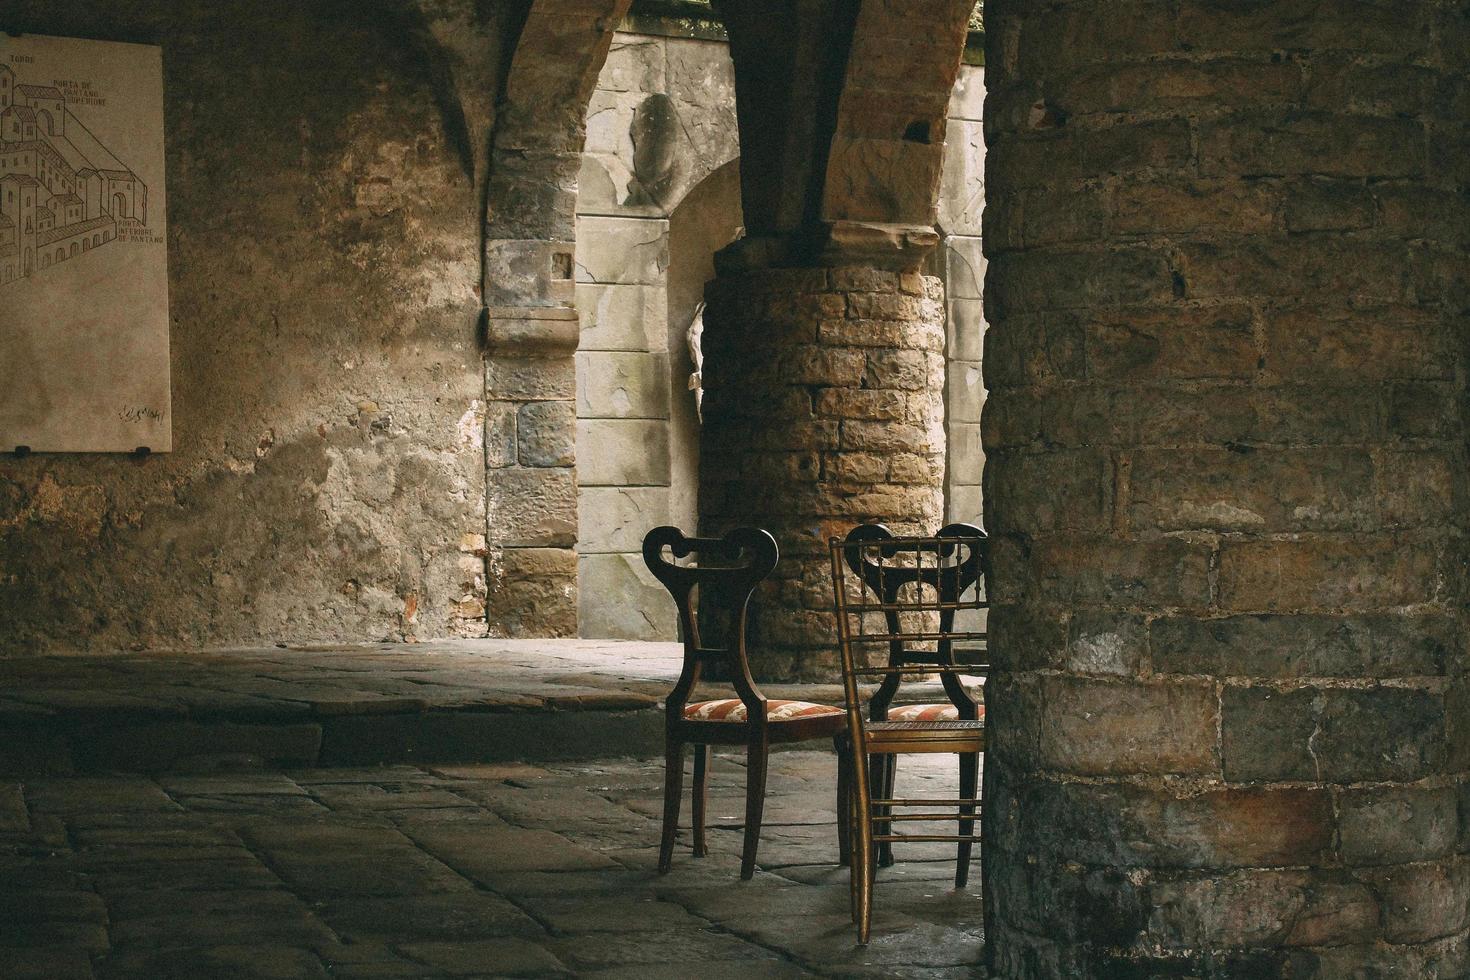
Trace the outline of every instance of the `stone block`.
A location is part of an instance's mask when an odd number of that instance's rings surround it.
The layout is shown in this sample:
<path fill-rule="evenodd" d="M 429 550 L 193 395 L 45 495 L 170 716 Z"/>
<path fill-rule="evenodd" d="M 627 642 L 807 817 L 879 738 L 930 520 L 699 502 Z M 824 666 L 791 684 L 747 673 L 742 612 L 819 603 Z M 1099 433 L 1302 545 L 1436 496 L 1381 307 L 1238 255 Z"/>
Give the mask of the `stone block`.
<path fill-rule="evenodd" d="M 979 423 L 984 399 L 984 390 L 981 380 L 980 362 L 951 360 L 948 366 L 946 410 L 946 418 L 953 423 Z"/>
<path fill-rule="evenodd" d="M 1200 139 L 1201 170 L 1208 176 L 1320 175 L 1330 177 L 1361 178 L 1411 177 L 1423 173 L 1425 162 L 1425 141 L 1422 123 L 1411 119 L 1359 117 L 1348 127 L 1337 114 L 1304 112 L 1288 117 L 1250 113 L 1218 119 L 1202 125 Z"/>
<path fill-rule="evenodd" d="M 576 282 L 581 283 L 649 285 L 662 285 L 668 264 L 667 248 L 668 224 L 666 219 L 634 218 L 582 215 L 577 222 Z"/>
<path fill-rule="evenodd" d="M 583 554 L 579 560 L 581 636 L 592 638 L 643 640 L 672 640 L 676 638 L 676 611 L 672 598 L 647 569 L 639 554 Z"/>
<path fill-rule="evenodd" d="M 1234 305 L 1196 310 L 1135 310 L 1121 315 L 1107 311 L 1083 320 L 1078 325 L 1085 339 L 1087 376 L 1091 378 L 1112 381 L 1247 379 L 1255 377 L 1259 356 L 1254 340 L 1250 310 L 1243 306 Z M 1063 330 L 1063 325 L 1050 317 L 1047 322 L 1047 339 Z"/>
<path fill-rule="evenodd" d="M 981 120 L 985 96 L 985 72 L 982 66 L 962 65 L 949 101 L 948 114 L 950 119 Z"/>
<path fill-rule="evenodd" d="M 1065 657 L 1062 666 L 1073 674 L 1124 677 L 1137 676 L 1146 660 L 1148 648 L 1148 633 L 1142 617 L 1079 609 L 1071 618 L 1068 627 Z"/>
<path fill-rule="evenodd" d="M 1359 535 L 1354 537 L 1314 537 L 1290 540 L 1224 542 L 1219 555 L 1219 602 L 1224 609 L 1243 611 L 1308 611 L 1339 608 L 1367 611 L 1430 601 L 1437 595 L 1444 562 L 1437 542 L 1400 537 Z"/>
<path fill-rule="evenodd" d="M 616 419 L 583 419 L 577 423 L 577 441 L 578 475 L 581 483 L 590 486 L 668 486 L 670 481 L 669 442 L 668 423 L 662 420 Z"/>
<path fill-rule="evenodd" d="M 1028 567 L 1039 596 L 1066 602 L 1112 604 L 1147 603 L 1168 606 L 1204 606 L 1209 600 L 1209 546 L 1179 539 L 1125 540 L 1098 538 L 1048 538 L 1034 542 Z M 1002 567 L 996 555 L 996 580 L 1010 580 L 1020 569 Z"/>
<path fill-rule="evenodd" d="M 1345 782 L 1372 781 L 1413 781 L 1437 773 L 1445 766 L 1448 745 L 1444 696 L 1425 690 L 1382 687 L 1364 690 L 1326 691 L 1322 701 L 1320 729 L 1310 745 L 1319 763 L 1321 779 Z"/>
<path fill-rule="evenodd" d="M 938 202 L 939 224 L 946 234 L 979 236 L 981 231 L 981 215 L 984 205 L 984 137 L 981 121 L 950 119 L 946 129 L 944 158 Z"/>
<path fill-rule="evenodd" d="M 1350 182 L 1322 179 L 1309 179 L 1292 184 L 1285 194 L 1283 216 L 1287 230 L 1295 233 L 1319 231 L 1341 231 L 1362 229 L 1372 226 L 1376 220 L 1377 207 L 1373 195 L 1357 181 Z"/>
<path fill-rule="evenodd" d="M 1224 876 L 1194 877 L 1155 883 L 1149 893 L 1156 907 L 1150 917 L 1147 940 L 1165 948 L 1236 947 L 1266 946 L 1278 944 L 1341 943 L 1371 932 L 1378 922 L 1378 904 L 1372 890 L 1356 882 L 1331 877 L 1320 872 L 1251 869 Z"/>
<path fill-rule="evenodd" d="M 1222 759 L 1225 777 L 1231 781 L 1300 779 L 1314 780 L 1318 773 L 1310 742 L 1317 725 L 1316 692 L 1308 689 L 1285 692 L 1264 688 L 1227 686 L 1221 700 Z"/>
<path fill-rule="evenodd" d="M 667 82 L 665 50 L 666 42 L 664 38 L 645 35 L 618 33 L 614 37 L 597 83 L 599 89 L 615 92 L 667 92 Z"/>
<path fill-rule="evenodd" d="M 803 345 L 783 352 L 771 367 L 776 376 L 784 383 L 804 385 L 828 385 L 856 389 L 863 381 L 869 358 L 861 351 L 810 345 Z M 870 385 L 870 387 L 899 387 L 884 385 Z"/>
<path fill-rule="evenodd" d="M 486 488 L 487 522 L 487 540 L 493 546 L 530 547 L 570 547 L 575 543 L 577 528 L 576 492 L 576 472 L 570 468 L 507 468 L 492 471 Z"/>
<path fill-rule="evenodd" d="M 493 468 L 512 466 L 517 463 L 516 432 L 516 419 L 519 403 L 513 402 L 489 402 L 485 408 L 484 441 L 487 466 Z"/>
<path fill-rule="evenodd" d="M 664 487 L 582 487 L 579 492 L 579 528 L 578 551 L 583 554 L 598 553 L 633 553 L 639 551 L 643 537 L 652 528 L 669 522 L 670 492 Z"/>
<path fill-rule="evenodd" d="M 1058 311 L 1079 308 L 1166 304 L 1175 298 L 1175 272 L 1166 256 L 1142 248 L 1112 252 L 1050 249 L 998 255 L 991 261 L 994 271 L 987 280 L 991 285 L 986 296 L 986 312 L 989 319 L 1033 312 Z"/>
<path fill-rule="evenodd" d="M 491 552 L 488 564 L 488 591 L 487 604 L 489 620 L 501 635 L 516 637 L 566 637 L 578 635 L 578 571 L 576 554 L 569 548 L 534 548 L 498 548 Z"/>
<path fill-rule="evenodd" d="M 822 417 L 867 420 L 901 420 L 908 415 L 907 403 L 900 392 L 885 389 L 823 388 L 817 392 L 813 407 L 816 415 Z"/>
<path fill-rule="evenodd" d="M 981 486 L 957 485 L 952 483 L 946 487 L 945 506 L 945 521 L 950 522 L 965 522 L 979 525 L 983 523 L 983 509 Z"/>
<path fill-rule="evenodd" d="M 529 467 L 564 467 L 575 465 L 575 413 L 570 401 L 524 402 L 517 411 L 517 448 L 519 464 Z"/>
<path fill-rule="evenodd" d="M 1220 710 L 1212 686 L 1192 684 L 1148 684 L 1089 680 L 1063 676 L 1042 678 L 1043 710 L 1040 749 L 1043 762 L 1049 767 L 1078 774 L 1109 775 L 1136 773 L 1170 773 L 1209 774 L 1219 769 L 1215 739 Z"/>
<path fill-rule="evenodd" d="M 1414 689 L 1380 688 L 1366 690 L 1304 689 L 1283 692 L 1261 687 L 1238 687 L 1227 685 L 1222 700 L 1222 742 L 1225 776 L 1232 780 L 1326 779 L 1330 781 L 1415 780 L 1435 772 L 1445 761 L 1445 711 L 1442 697 Z"/>
<path fill-rule="evenodd" d="M 574 398 L 576 391 L 575 362 L 572 357 L 518 358 L 491 356 L 486 358 L 486 395 L 492 400 L 569 400 Z"/>
<path fill-rule="evenodd" d="M 844 365 L 850 364 L 858 370 L 852 382 L 855 386 L 860 380 L 865 387 L 878 389 L 921 390 L 930 386 L 932 379 L 931 355 L 919 350 L 872 350 L 866 351 L 832 350 L 830 354 L 844 358 Z M 863 361 L 849 361 L 854 355 Z"/>
<path fill-rule="evenodd" d="M 936 433 L 910 424 L 863 421 L 844 421 L 841 437 L 842 449 L 849 449 L 888 452 L 902 450 L 934 451 L 942 447 L 942 431 Z"/>
<path fill-rule="evenodd" d="M 579 351 L 624 350 L 663 352 L 668 349 L 669 332 L 666 290 L 660 286 L 579 283 L 576 288 L 576 303 L 582 319 Z"/>
<path fill-rule="evenodd" d="M 986 332 L 983 303 L 976 298 L 951 298 L 948 304 L 948 320 L 947 353 L 952 359 L 975 360 L 982 358 Z"/>
<path fill-rule="evenodd" d="M 1356 866 L 1385 865 L 1437 860 L 1453 853 L 1458 840 L 1459 814 L 1457 793 L 1451 788 L 1433 789 L 1382 787 L 1344 791 L 1339 798 L 1340 851 L 1345 864 Z"/>
<path fill-rule="evenodd" d="M 1127 517 L 1134 528 L 1167 530 L 1276 531 L 1316 529 L 1337 530 L 1370 529 L 1377 525 L 1373 461 L 1366 451 L 1356 449 L 1286 450 L 1235 452 L 1225 450 L 1161 450 L 1135 452 L 1128 470 Z"/>
<path fill-rule="evenodd" d="M 663 419 L 669 417 L 669 368 L 667 356 L 663 354 L 632 352 L 583 351 L 578 353 L 578 386 L 577 415 L 582 418 L 632 418 Z"/>
<path fill-rule="evenodd" d="M 987 267 L 987 263 L 979 236 L 951 235 L 944 240 L 943 251 L 946 272 L 945 285 L 947 295 L 951 302 L 959 300 L 978 300 L 982 299 Z"/>
<path fill-rule="evenodd" d="M 1367 872 L 1360 876 L 1380 894 L 1383 909 L 1382 938 L 1391 943 L 1418 943 L 1448 937 L 1464 930 L 1470 922 L 1470 865 L 1463 856 L 1451 862 L 1416 864 Z"/>
<path fill-rule="evenodd" d="M 1001 532 L 1048 533 L 1070 529 L 1100 531 L 1112 526 L 1113 461 L 1107 454 L 1082 450 L 1040 454 L 1019 454 L 1007 452 L 992 455 L 989 462 L 989 478 L 996 500 L 1011 502 L 992 513 L 995 528 Z M 974 468 L 955 472 L 965 483 L 977 483 L 984 457 L 973 459 L 965 460 Z M 961 449 L 971 453 L 978 447 L 979 426 L 966 426 L 963 434 L 977 442 L 961 441 Z M 955 459 L 955 449 L 951 447 L 951 459 Z"/>
<path fill-rule="evenodd" d="M 1169 180 L 1139 180 L 1118 188 L 1114 196 L 1112 221 L 1114 229 L 1127 234 L 1155 235 L 1163 233 L 1198 233 L 1203 230 L 1231 233 L 1269 233 L 1275 229 L 1277 211 L 1280 205 L 1280 190 L 1266 182 L 1229 179 L 1173 179 Z"/>
<path fill-rule="evenodd" d="M 1446 524 L 1451 520 L 1457 501 L 1463 492 L 1457 468 L 1446 452 L 1380 452 L 1374 457 L 1380 515 L 1385 524 L 1401 526 Z"/>
<path fill-rule="evenodd" d="M 1152 667 L 1157 672 L 1268 679 L 1285 679 L 1315 677 L 1383 678 L 1442 675 L 1462 645 L 1455 623 L 1443 616 L 1386 614 L 1381 616 L 1249 615 L 1210 619 L 1170 616 L 1154 619 L 1149 630 Z"/>
<path fill-rule="evenodd" d="M 1273 312 L 1265 320 L 1266 367 L 1279 377 L 1295 379 L 1324 378 L 1358 382 L 1374 379 L 1444 379 L 1450 370 L 1448 325 L 1435 315 L 1414 308 L 1389 306 L 1360 310 L 1311 308 Z"/>

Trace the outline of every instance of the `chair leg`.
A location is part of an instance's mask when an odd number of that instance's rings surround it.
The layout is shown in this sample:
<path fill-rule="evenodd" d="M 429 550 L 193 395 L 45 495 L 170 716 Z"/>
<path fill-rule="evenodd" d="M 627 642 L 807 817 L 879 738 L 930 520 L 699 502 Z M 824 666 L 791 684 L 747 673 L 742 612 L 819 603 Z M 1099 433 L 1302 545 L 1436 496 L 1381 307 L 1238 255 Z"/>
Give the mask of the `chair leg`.
<path fill-rule="evenodd" d="M 741 876 L 743 880 L 751 879 L 754 873 L 763 813 L 769 747 L 764 737 L 756 737 L 749 744 L 747 754 L 747 775 L 745 831 L 742 853 Z"/>
<path fill-rule="evenodd" d="M 663 820 L 658 870 L 661 875 L 670 872 L 681 801 L 683 765 L 683 743 L 670 738 L 666 746 L 666 764 Z"/>
<path fill-rule="evenodd" d="M 865 945 L 869 942 L 876 856 L 873 839 L 873 812 L 869 790 L 872 780 L 864 777 L 869 773 L 859 771 L 854 774 L 853 784 L 854 808 L 857 837 L 851 868 L 855 908 L 854 918 L 858 928 L 858 945 Z"/>
<path fill-rule="evenodd" d="M 973 799 L 977 798 L 979 754 L 975 753 L 959 754 L 959 796 L 963 799 Z M 957 890 L 966 888 L 972 849 L 972 841 L 961 841 L 958 846 L 955 886 Z M 971 819 L 961 819 L 958 824 L 958 835 L 963 836 L 972 835 L 975 821 Z M 974 805 L 962 805 L 958 811 L 963 815 L 973 815 L 976 811 Z"/>
<path fill-rule="evenodd" d="M 877 757 L 873 769 L 875 783 L 873 793 L 877 798 L 892 799 L 895 789 L 897 757 L 894 753 Z M 891 842 L 881 842 L 876 847 L 877 866 L 888 867 L 895 863 Z M 885 815 L 891 814 L 892 807 L 883 807 L 880 812 Z M 885 833 L 892 832 L 890 823 Z"/>
<path fill-rule="evenodd" d="M 708 851 L 705 828 L 706 808 L 710 753 L 710 748 L 707 744 L 695 743 L 694 751 L 693 797 L 692 801 L 693 853 L 696 858 L 707 856 Z"/>
<path fill-rule="evenodd" d="M 840 732 L 833 735 L 833 743 L 837 758 L 837 801 L 836 806 L 839 855 L 839 866 L 849 866 L 851 852 L 851 815 L 849 811 L 850 779 L 849 772 L 850 766 L 849 751 L 846 741 L 846 734 Z"/>

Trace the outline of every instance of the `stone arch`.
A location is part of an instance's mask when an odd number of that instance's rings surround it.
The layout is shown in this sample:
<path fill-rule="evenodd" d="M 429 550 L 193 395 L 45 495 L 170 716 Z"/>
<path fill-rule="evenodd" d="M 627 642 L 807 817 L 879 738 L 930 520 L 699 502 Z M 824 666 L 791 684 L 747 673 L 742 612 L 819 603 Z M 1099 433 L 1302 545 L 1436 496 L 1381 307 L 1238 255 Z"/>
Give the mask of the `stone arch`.
<path fill-rule="evenodd" d="M 866 222 L 927 227 L 935 224 L 949 105 L 962 60 L 973 3 L 968 0 L 928 0 L 922 3 L 862 3 L 857 13 L 827 154 L 820 215 L 827 222 Z"/>
<path fill-rule="evenodd" d="M 575 364 L 579 320 L 574 306 L 575 206 L 587 101 L 630 0 L 534 0 L 527 9 L 504 80 L 491 139 L 485 199 L 482 294 L 486 309 L 486 401 L 488 440 L 487 521 L 489 621 L 510 635 L 559 636 L 577 633 L 575 414 Z"/>

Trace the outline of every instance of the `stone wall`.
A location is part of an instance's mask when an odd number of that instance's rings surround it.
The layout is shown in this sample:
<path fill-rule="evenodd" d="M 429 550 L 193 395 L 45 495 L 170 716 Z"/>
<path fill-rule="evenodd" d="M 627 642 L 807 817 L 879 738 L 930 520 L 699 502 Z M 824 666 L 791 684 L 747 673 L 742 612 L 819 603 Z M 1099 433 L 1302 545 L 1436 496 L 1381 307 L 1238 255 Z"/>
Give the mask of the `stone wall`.
<path fill-rule="evenodd" d="M 403 10 L 332 2 L 301 5 L 207 0 L 54 3 L 15 0 L 4 7 L 6 29 L 162 44 L 165 75 L 175 452 L 141 459 L 110 455 L 0 456 L 0 652 L 291 640 L 405 638 L 483 633 L 483 448 L 481 442 L 477 198 L 463 148 L 441 119 L 442 93 Z"/>
<path fill-rule="evenodd" d="M 724 188 L 738 153 L 732 68 L 724 41 L 619 32 L 589 106 L 587 142 L 579 185 L 577 240 L 577 301 L 584 325 L 578 357 L 579 609 L 582 636 L 672 640 L 675 634 L 674 611 L 665 591 L 645 572 L 639 550 L 642 533 L 662 522 L 694 528 L 698 437 L 692 411 L 684 333 L 693 306 L 684 263 L 713 277 L 712 253 L 733 239 L 741 224 L 738 189 Z M 948 368 L 943 382 L 949 430 L 948 519 L 977 521 L 980 514 L 980 353 L 983 319 L 980 287 L 985 265 L 979 242 L 984 153 L 979 118 L 984 93 L 983 68 L 964 66 L 951 101 L 940 210 L 945 247 L 937 258 L 949 294 Z M 671 240 L 671 221 L 690 226 Z"/>
<path fill-rule="evenodd" d="M 689 459 L 687 362 L 681 330 L 671 329 L 668 280 L 670 219 L 689 193 L 738 154 L 733 85 L 727 45 L 718 41 L 619 32 L 587 110 L 587 137 L 579 186 L 577 233 L 577 305 L 584 321 L 577 362 L 580 629 L 583 636 L 649 639 L 674 639 L 676 614 L 666 592 L 645 569 L 640 552 L 642 535 L 657 524 L 688 522 L 693 515 L 675 503 L 675 474 Z M 739 227 L 738 198 L 727 229 L 732 238 Z M 675 429 L 687 434 L 674 444 Z"/>
<path fill-rule="evenodd" d="M 1464 976 L 1470 969 L 1470 845 L 1465 621 L 1465 63 L 1470 41 L 1462 6 L 1430 4 L 996 2 L 987 4 L 987 180 L 986 512 L 994 546 L 991 626 L 997 669 L 986 691 L 992 740 L 986 766 L 986 933 L 997 977 Z"/>
<path fill-rule="evenodd" d="M 945 520 L 979 523 L 981 518 L 981 477 L 984 461 L 979 428 L 985 391 L 981 382 L 981 354 L 984 332 L 983 287 L 986 260 L 981 245 L 981 217 L 983 213 L 985 145 L 981 119 L 985 92 L 983 67 L 963 66 L 949 105 L 944 160 L 938 206 L 942 245 L 936 257 L 945 286 L 947 309 L 945 402 L 946 438 Z"/>

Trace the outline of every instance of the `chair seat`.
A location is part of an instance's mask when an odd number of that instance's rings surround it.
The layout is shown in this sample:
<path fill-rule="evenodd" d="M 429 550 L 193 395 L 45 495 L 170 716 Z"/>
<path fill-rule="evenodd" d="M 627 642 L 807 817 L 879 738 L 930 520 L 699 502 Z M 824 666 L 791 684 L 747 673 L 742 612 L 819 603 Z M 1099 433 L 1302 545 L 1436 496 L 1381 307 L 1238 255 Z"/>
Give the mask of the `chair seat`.
<path fill-rule="evenodd" d="M 745 705 L 738 697 L 688 703 L 683 711 L 686 721 L 707 721 L 741 723 L 747 721 L 748 713 Z M 821 716 L 843 714 L 844 710 L 834 706 L 796 700 L 769 699 L 767 703 L 769 723 L 780 723 Z"/>
<path fill-rule="evenodd" d="M 949 703 L 932 703 L 930 704 L 909 704 L 893 706 L 888 709 L 887 720 L 892 721 L 950 721 L 959 720 L 959 713 L 957 707 Z M 981 704 L 978 708 L 980 719 L 985 717 L 985 707 Z"/>

